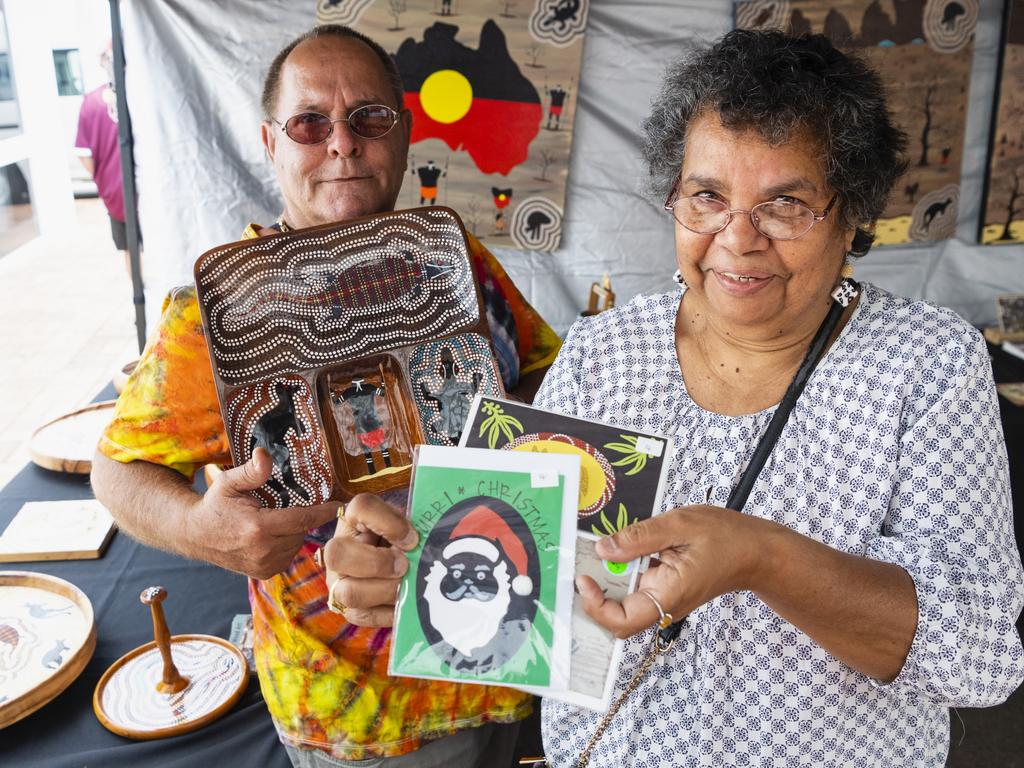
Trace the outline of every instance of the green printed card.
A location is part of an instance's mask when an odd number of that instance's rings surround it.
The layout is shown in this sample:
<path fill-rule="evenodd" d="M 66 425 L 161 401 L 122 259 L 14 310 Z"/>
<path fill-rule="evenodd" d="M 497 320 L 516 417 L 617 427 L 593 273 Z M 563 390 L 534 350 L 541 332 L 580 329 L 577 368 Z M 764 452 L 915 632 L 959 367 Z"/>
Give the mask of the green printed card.
<path fill-rule="evenodd" d="M 580 469 L 578 457 L 490 451 L 481 449 L 420 446 L 417 451 L 409 505 L 410 520 L 420 535 L 419 547 L 410 554 L 410 567 L 400 587 L 388 674 L 565 691 L 569 682 L 571 616 L 576 538 L 576 504 Z"/>

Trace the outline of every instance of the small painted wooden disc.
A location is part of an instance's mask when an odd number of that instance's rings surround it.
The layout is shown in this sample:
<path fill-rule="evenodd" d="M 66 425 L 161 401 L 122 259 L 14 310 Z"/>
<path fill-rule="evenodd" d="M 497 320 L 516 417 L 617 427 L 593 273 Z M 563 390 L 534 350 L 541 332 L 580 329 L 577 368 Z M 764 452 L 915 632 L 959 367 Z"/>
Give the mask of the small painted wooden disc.
<path fill-rule="evenodd" d="M 176 735 L 200 728 L 226 713 L 242 695 L 248 682 L 249 672 L 245 657 L 233 645 L 219 638 L 201 635 L 173 636 L 171 643 L 172 658 L 180 674 L 190 679 L 189 685 L 180 692 L 172 694 L 160 693 L 156 688 L 162 677 L 163 661 L 155 643 L 146 644 L 123 656 L 101 677 L 94 694 L 94 711 L 103 725 L 119 735 L 137 739 L 153 739 Z"/>

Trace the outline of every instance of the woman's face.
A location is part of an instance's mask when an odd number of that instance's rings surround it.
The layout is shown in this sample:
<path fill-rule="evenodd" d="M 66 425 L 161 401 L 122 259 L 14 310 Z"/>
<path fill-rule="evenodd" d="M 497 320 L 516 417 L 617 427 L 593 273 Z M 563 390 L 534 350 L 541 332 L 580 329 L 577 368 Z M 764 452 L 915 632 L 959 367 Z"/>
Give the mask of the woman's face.
<path fill-rule="evenodd" d="M 702 235 L 691 232 L 677 222 L 675 231 L 677 262 L 690 291 L 697 291 L 715 322 L 746 327 L 759 337 L 770 338 L 801 331 L 810 317 L 815 324 L 820 320 L 821 305 L 827 303 L 855 232 L 838 224 L 838 205 L 821 221 L 796 240 L 773 240 L 756 231 L 747 213 L 735 214 L 726 228 L 716 234 Z M 797 201 L 820 213 L 836 193 L 826 183 L 819 153 L 813 140 L 798 134 L 786 145 L 772 147 L 754 132 L 736 132 L 722 125 L 716 113 L 694 117 L 689 127 L 679 186 L 680 196 L 708 196 L 725 202 L 730 209 L 748 210 L 759 203 L 775 200 Z"/>

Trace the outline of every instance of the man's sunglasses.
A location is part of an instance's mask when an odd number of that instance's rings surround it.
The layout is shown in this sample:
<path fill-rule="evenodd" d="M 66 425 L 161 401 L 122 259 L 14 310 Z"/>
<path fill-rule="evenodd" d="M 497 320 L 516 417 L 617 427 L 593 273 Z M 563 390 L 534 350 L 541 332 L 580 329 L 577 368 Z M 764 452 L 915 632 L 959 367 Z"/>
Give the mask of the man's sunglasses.
<path fill-rule="evenodd" d="M 292 116 L 282 123 L 272 117 L 272 121 L 282 126 L 282 131 L 292 140 L 299 144 L 314 145 L 327 141 L 333 133 L 335 122 L 347 122 L 350 130 L 357 136 L 367 139 L 381 138 L 389 133 L 399 121 L 399 113 L 386 105 L 371 104 L 354 109 L 346 118 L 332 120 L 329 116 L 314 112 L 304 112 Z"/>

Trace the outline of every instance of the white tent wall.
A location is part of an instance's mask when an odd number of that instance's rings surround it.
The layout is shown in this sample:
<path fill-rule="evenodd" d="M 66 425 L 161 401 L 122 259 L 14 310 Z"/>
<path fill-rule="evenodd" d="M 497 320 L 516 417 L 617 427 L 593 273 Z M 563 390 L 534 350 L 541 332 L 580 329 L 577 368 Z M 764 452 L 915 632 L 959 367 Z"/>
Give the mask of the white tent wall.
<path fill-rule="evenodd" d="M 135 138 L 147 288 L 148 325 L 152 328 L 168 288 L 192 281 L 192 263 L 204 250 L 237 239 L 248 221 L 273 222 L 282 205 L 259 139 L 261 85 L 267 66 L 278 49 L 314 24 L 314 0 L 164 0 L 157 2 L 122 0 L 127 68 L 126 85 Z M 732 27 L 731 3 L 726 0 L 675 2 L 592 0 L 585 44 L 561 248 L 553 253 L 493 249 L 521 289 L 560 333 L 567 329 L 585 302 L 590 284 L 608 272 L 621 303 L 635 294 L 667 290 L 674 267 L 671 218 L 642 194 L 644 173 L 639 156 L 640 128 L 665 67 L 696 43 L 711 41 Z M 1001 0 L 981 0 L 970 91 L 957 238 L 928 246 L 878 248 L 857 264 L 857 276 L 893 291 L 951 307 L 975 324 L 993 324 L 995 294 L 1024 291 L 1024 246 L 977 246 L 976 240 L 1000 40 Z"/>

